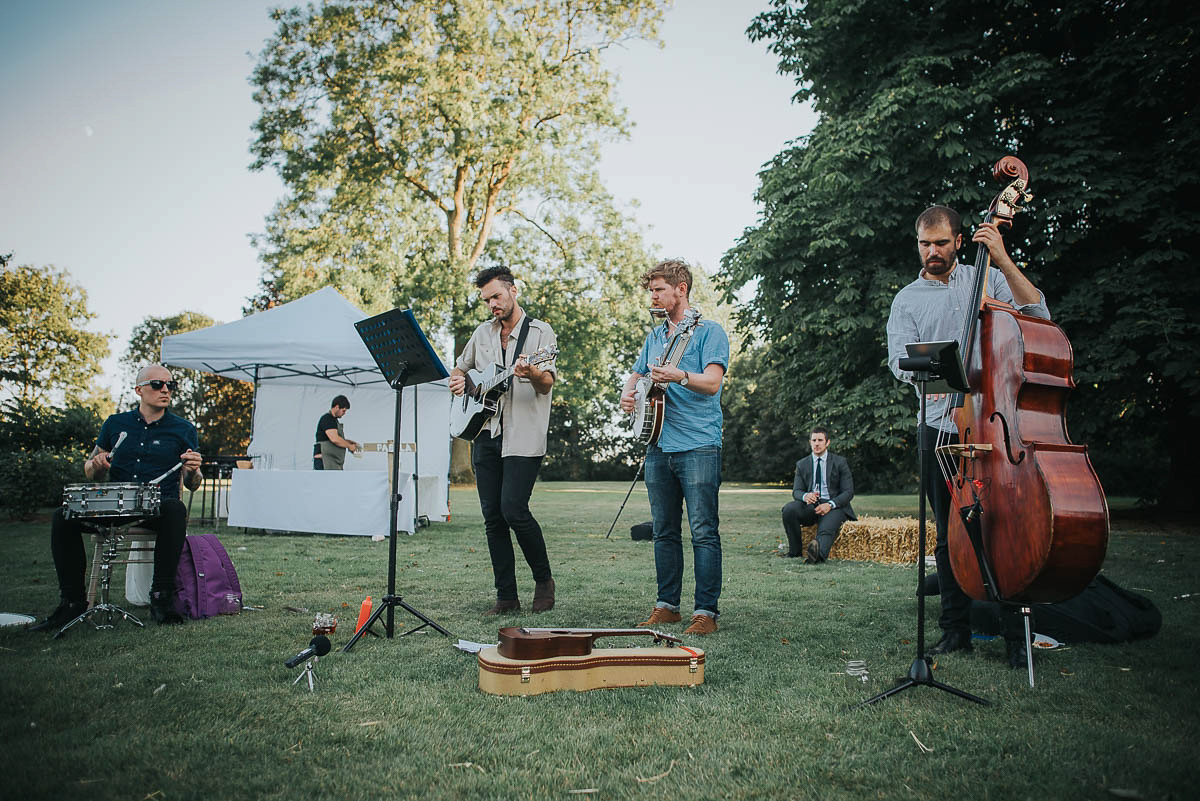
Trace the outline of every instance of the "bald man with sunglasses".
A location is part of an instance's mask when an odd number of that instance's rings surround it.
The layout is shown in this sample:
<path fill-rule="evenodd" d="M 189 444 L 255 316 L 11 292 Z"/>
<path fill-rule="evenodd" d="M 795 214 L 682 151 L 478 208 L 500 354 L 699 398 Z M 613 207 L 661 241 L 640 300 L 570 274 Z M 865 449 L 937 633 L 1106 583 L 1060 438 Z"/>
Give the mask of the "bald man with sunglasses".
<path fill-rule="evenodd" d="M 160 478 L 160 515 L 141 520 L 137 525 L 157 532 L 150 609 L 151 616 L 159 625 L 184 622 L 174 607 L 176 571 L 186 534 L 186 508 L 180 499 L 180 484 L 193 490 L 199 487 L 203 479 L 195 425 L 167 410 L 177 386 L 168 369 L 158 364 L 140 369 L 133 389 L 140 400 L 135 409 L 109 416 L 103 424 L 92 453 L 84 464 L 84 473 L 90 482 L 148 483 Z M 29 630 L 55 632 L 88 609 L 84 584 L 87 562 L 82 536 L 85 529 L 79 517 L 66 518 L 60 508 L 52 520 L 51 547 L 60 589 L 60 606 L 43 621 Z M 178 465 L 182 468 L 164 476 Z"/>

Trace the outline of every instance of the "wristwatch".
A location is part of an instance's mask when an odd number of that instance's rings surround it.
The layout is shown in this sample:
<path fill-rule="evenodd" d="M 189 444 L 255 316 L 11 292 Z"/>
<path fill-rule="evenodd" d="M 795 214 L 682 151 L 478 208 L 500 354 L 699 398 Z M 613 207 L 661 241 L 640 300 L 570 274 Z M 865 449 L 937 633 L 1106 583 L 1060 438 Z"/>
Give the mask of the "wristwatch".
<path fill-rule="evenodd" d="M 680 386 L 684 386 L 684 387 L 688 386 L 689 382 L 689 375 L 686 371 L 683 376 L 679 382 Z"/>

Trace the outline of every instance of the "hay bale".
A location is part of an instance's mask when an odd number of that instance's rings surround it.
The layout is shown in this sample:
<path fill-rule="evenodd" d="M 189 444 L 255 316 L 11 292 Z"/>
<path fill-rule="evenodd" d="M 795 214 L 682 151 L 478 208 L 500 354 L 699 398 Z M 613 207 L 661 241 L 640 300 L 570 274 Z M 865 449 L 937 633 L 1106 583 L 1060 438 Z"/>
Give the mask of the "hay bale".
<path fill-rule="evenodd" d="M 856 521 L 846 521 L 841 528 L 829 554 L 829 559 L 839 559 L 901 564 L 912 564 L 916 562 L 918 547 L 918 521 L 912 517 L 881 518 L 864 515 Z M 936 537 L 931 521 L 927 521 L 926 555 L 933 555 Z M 816 536 L 817 526 L 803 526 L 802 533 L 804 548 Z"/>

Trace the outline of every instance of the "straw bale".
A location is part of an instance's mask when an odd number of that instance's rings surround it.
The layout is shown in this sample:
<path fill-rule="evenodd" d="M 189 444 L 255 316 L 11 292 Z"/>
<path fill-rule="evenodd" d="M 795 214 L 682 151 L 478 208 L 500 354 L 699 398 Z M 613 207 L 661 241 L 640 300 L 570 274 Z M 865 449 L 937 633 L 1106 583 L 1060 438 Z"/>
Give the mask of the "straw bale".
<path fill-rule="evenodd" d="M 841 528 L 829 555 L 829 559 L 837 559 L 891 563 L 915 563 L 918 549 L 918 521 L 912 517 L 881 518 L 864 515 L 856 521 L 846 521 Z M 933 555 L 936 538 L 931 521 L 928 521 L 926 555 Z M 817 526 L 803 526 L 802 533 L 804 548 L 816 536 Z"/>

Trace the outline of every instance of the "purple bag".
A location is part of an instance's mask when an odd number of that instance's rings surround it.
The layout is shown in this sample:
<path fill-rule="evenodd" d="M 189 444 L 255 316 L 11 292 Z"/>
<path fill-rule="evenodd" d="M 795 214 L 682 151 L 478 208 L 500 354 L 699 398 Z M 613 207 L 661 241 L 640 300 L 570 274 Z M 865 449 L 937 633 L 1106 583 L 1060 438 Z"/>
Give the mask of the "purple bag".
<path fill-rule="evenodd" d="M 187 535 L 177 568 L 176 583 L 175 608 L 181 616 L 196 619 L 208 618 L 221 614 L 238 614 L 242 608 L 242 591 L 236 571 L 223 546 L 215 534 Z"/>

